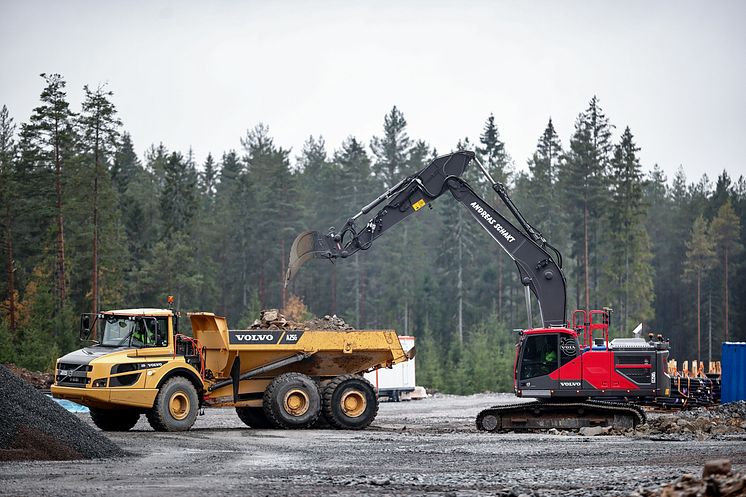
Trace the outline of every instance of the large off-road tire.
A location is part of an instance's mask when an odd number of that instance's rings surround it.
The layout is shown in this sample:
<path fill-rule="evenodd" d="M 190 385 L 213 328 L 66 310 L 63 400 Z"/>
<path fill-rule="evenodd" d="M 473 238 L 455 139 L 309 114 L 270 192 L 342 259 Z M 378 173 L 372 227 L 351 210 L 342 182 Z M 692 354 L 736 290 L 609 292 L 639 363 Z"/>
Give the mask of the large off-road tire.
<path fill-rule="evenodd" d="M 263 410 L 268 419 L 275 427 L 290 429 L 301 429 L 311 427 L 317 420 L 321 412 L 321 397 L 316 383 L 309 377 L 301 373 L 291 372 L 277 376 L 266 389 L 263 398 Z"/>
<path fill-rule="evenodd" d="M 92 420 L 97 427 L 104 431 L 127 431 L 134 427 L 138 421 L 140 416 L 139 412 L 127 409 L 106 409 L 90 408 L 90 415 Z"/>
<path fill-rule="evenodd" d="M 236 407 L 236 412 L 239 418 L 249 427 L 257 429 L 262 429 L 275 428 L 268 419 L 262 407 Z"/>
<path fill-rule="evenodd" d="M 155 431 L 185 431 L 190 429 L 196 420 L 199 408 L 199 400 L 196 389 L 190 381 L 183 377 L 173 377 L 161 386 L 152 409 L 146 413 L 147 419 Z"/>
<path fill-rule="evenodd" d="M 356 430 L 363 429 L 370 425 L 377 415 L 379 405 L 376 391 L 372 384 L 362 376 L 356 375 L 343 375 L 335 378 L 327 384 L 324 390 L 322 406 L 324 416 L 333 427 L 340 429 L 349 429 Z"/>

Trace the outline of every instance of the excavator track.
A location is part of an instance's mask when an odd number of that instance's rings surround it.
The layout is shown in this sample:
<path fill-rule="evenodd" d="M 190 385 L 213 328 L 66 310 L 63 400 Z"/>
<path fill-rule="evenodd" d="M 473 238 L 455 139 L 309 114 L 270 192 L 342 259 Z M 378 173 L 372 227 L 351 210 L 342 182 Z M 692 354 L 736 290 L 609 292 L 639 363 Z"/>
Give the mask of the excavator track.
<path fill-rule="evenodd" d="M 494 406 L 479 412 L 476 421 L 477 428 L 482 431 L 498 432 L 505 431 L 539 431 L 553 428 L 560 429 L 575 429 L 591 426 L 613 427 L 622 429 L 633 428 L 646 422 L 645 412 L 641 406 L 629 403 L 586 400 L 577 402 L 548 402 L 538 401 Z"/>

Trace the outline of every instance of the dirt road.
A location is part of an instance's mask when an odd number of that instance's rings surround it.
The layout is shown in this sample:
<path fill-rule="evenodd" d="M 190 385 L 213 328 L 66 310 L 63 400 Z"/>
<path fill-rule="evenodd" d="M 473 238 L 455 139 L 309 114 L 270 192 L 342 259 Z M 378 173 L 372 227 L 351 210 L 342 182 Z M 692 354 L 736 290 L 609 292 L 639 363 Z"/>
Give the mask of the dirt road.
<path fill-rule="evenodd" d="M 50 495 L 183 496 L 263 495 L 274 496 L 351 495 L 458 495 L 626 495 L 640 487 L 668 482 L 685 472 L 700 473 L 705 459 L 728 457 L 739 471 L 746 469 L 746 439 L 742 436 L 726 436 L 706 441 L 652 441 L 613 436 L 590 437 L 528 434 L 492 434 L 476 432 L 473 421 L 478 411 L 493 404 L 516 400 L 513 396 L 496 394 L 465 397 L 443 397 L 414 402 L 384 403 L 372 428 L 361 432 L 326 430 L 295 431 L 255 430 L 245 427 L 232 410 L 207 410 L 189 433 L 154 433 L 142 418 L 133 432 L 111 434 L 110 438 L 134 456 L 126 458 L 65 462 L 32 462 L 0 464 L 0 495 L 46 496 Z"/>

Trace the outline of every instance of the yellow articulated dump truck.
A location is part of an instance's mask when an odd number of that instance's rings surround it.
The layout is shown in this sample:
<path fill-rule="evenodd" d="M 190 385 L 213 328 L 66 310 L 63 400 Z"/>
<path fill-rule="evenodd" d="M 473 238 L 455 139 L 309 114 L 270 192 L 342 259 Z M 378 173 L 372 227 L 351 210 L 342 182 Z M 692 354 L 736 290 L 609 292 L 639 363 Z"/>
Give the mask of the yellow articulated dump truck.
<path fill-rule="evenodd" d="M 178 314 L 169 309 L 123 309 L 81 316 L 81 339 L 95 338 L 92 345 L 63 356 L 57 362 L 52 395 L 88 406 L 94 423 L 105 431 L 126 431 L 133 427 L 143 413 L 156 431 L 181 431 L 190 429 L 199 413 L 206 407 L 234 407 L 240 419 L 253 428 L 306 428 L 330 425 L 340 429 L 363 429 L 373 421 L 378 411 L 377 391 L 361 374 L 380 367 L 389 367 L 414 356 L 404 352 L 395 332 L 391 330 L 353 331 L 277 330 L 229 330 L 225 318 L 206 312 L 189 313 L 193 337 L 178 334 Z"/>

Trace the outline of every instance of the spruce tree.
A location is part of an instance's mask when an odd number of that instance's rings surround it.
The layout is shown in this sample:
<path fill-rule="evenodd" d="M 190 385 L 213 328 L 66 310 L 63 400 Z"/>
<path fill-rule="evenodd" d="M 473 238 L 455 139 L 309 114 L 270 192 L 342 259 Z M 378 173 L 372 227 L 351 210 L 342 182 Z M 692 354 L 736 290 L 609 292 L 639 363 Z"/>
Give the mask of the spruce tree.
<path fill-rule="evenodd" d="M 380 137 L 374 137 L 371 141 L 371 148 L 376 159 L 373 165 L 373 172 L 381 181 L 385 188 L 389 188 L 400 181 L 402 177 L 411 172 L 408 168 L 411 145 L 411 141 L 406 132 L 407 121 L 400 110 L 395 105 L 390 112 L 384 117 L 384 134 Z"/>
<path fill-rule="evenodd" d="M 528 163 L 530 174 L 530 178 L 527 184 L 527 209 L 529 222 L 542 232 L 553 245 L 559 246 L 560 226 L 560 220 L 557 211 L 558 202 L 557 179 L 561 159 L 564 154 L 560 140 L 556 132 L 551 117 L 544 131 L 538 140 L 536 149 Z"/>
<path fill-rule="evenodd" d="M 483 156 L 485 160 L 485 166 L 496 181 L 507 184 L 509 180 L 511 159 L 506 150 L 504 142 L 501 139 L 499 131 L 495 123 L 494 115 L 490 114 L 486 121 L 479 141 L 480 145 L 476 147 L 477 152 Z M 479 182 L 483 184 L 484 180 L 479 173 Z"/>
<path fill-rule="evenodd" d="M 611 166 L 612 194 L 608 212 L 610 229 L 606 241 L 606 253 L 610 255 L 604 265 L 605 275 L 610 283 L 607 289 L 604 293 L 620 315 L 622 331 L 626 331 L 635 322 L 651 319 L 653 315 L 652 305 L 653 297 L 653 269 L 651 263 L 652 256 L 648 234 L 645 228 L 646 208 L 643 198 L 644 194 L 644 186 L 643 175 L 637 154 L 640 149 L 635 145 L 632 133 L 627 126 L 615 151 Z"/>
<path fill-rule="evenodd" d="M 599 258 L 597 245 L 601 230 L 601 223 L 607 192 L 607 172 L 610 152 L 612 148 L 611 137 L 611 127 L 595 96 L 591 100 L 587 109 L 578 116 L 564 165 L 560 174 L 560 181 L 565 210 L 571 230 L 571 243 L 572 255 L 582 272 L 582 283 L 578 277 L 576 283 L 577 306 L 581 307 L 580 294 L 583 287 L 583 305 L 587 310 L 596 304 L 590 294 L 598 285 Z"/>

